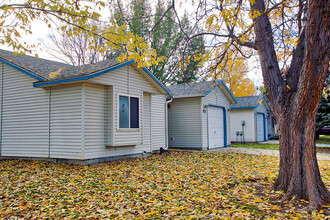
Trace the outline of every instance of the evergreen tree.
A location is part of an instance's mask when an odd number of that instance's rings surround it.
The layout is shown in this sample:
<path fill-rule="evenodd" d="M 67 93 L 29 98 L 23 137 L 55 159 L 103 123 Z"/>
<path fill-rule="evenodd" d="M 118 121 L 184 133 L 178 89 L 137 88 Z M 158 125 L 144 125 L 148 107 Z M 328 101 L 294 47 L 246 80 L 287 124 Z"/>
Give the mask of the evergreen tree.
<path fill-rule="evenodd" d="M 202 56 L 205 52 L 205 42 L 203 37 L 196 37 L 189 41 L 189 44 L 181 45 L 177 48 L 178 56 L 174 56 L 177 60 L 176 64 L 176 68 L 173 72 L 175 77 L 170 80 L 179 84 L 192 82 L 198 79 L 198 70 L 200 66 L 199 63 L 199 59 L 194 58 Z M 183 32 L 190 34 L 194 32 L 192 27 L 190 26 L 189 17 L 187 13 L 185 12 L 182 19 L 181 24 L 183 31 L 178 33 L 179 34 L 178 41 L 183 43 L 185 36 Z"/>
<path fill-rule="evenodd" d="M 186 35 L 181 31 L 192 33 L 192 28 L 189 24 L 189 17 L 187 13 L 184 14 L 181 24 L 182 28 L 181 30 L 175 20 L 176 20 L 174 12 L 171 10 L 166 13 L 166 16 L 163 16 L 170 3 L 163 0 L 158 0 L 154 9 L 152 9 L 148 0 L 134 0 L 129 7 L 124 6 L 119 0 L 116 2 L 112 2 L 111 8 L 112 14 L 112 18 L 120 25 L 125 24 L 129 27 L 129 31 L 141 37 L 148 45 L 150 47 L 156 50 L 157 56 L 162 56 L 167 58 L 164 61 L 160 62 L 156 65 L 152 65 L 150 69 L 153 74 L 163 83 L 179 83 L 190 82 L 197 79 L 196 74 L 199 68 L 198 63 L 194 58 L 201 55 L 205 51 L 204 46 L 204 41 L 203 37 L 194 38 L 189 44 L 183 44 Z M 110 56 L 114 56 L 111 52 Z"/>
<path fill-rule="evenodd" d="M 167 59 L 157 65 L 152 65 L 151 69 L 154 75 L 163 82 L 167 82 L 169 77 L 169 66 L 173 56 L 174 52 L 176 49 L 177 40 L 178 36 L 178 26 L 173 22 L 174 18 L 174 14 L 170 10 L 167 14 L 167 16 L 160 20 L 162 15 L 166 11 L 162 0 L 158 0 L 155 11 L 155 15 L 153 23 L 154 27 L 151 38 L 152 39 L 151 43 L 151 47 L 156 50 L 156 51 L 159 56 L 163 56 L 167 58 Z"/>
<path fill-rule="evenodd" d="M 130 31 L 140 37 L 146 42 L 149 40 L 149 35 L 150 29 L 152 25 L 151 14 L 151 9 L 150 2 L 147 0 L 135 0 L 132 2 L 131 9 L 131 13 L 129 27 Z"/>
<path fill-rule="evenodd" d="M 326 126 L 330 125 L 330 73 L 329 71 L 326 79 L 324 88 L 322 96 L 320 102 L 318 110 L 316 117 L 316 127 L 317 139 L 318 137 L 318 132 L 325 126 Z"/>

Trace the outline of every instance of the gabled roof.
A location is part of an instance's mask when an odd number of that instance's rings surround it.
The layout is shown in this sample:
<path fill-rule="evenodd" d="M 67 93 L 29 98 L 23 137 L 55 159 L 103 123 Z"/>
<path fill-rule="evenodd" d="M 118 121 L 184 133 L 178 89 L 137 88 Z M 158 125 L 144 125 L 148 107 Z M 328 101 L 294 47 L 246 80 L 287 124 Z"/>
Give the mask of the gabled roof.
<path fill-rule="evenodd" d="M 236 103 L 236 101 L 234 97 L 228 88 L 224 83 L 222 80 L 217 80 L 215 81 L 210 81 L 198 82 L 181 84 L 168 86 L 168 87 L 174 98 L 179 98 L 196 97 L 200 97 L 207 96 L 211 91 L 217 87 L 221 87 L 219 88 L 224 92 L 226 96 L 231 102 L 232 103 Z"/>
<path fill-rule="evenodd" d="M 34 57 L 26 55 L 19 55 L 15 56 L 12 52 L 0 49 L 0 61 L 14 68 L 23 72 L 40 81 L 47 80 L 50 72 L 54 72 L 61 68 L 68 68 L 71 66 L 70 65 L 62 63 Z"/>
<path fill-rule="evenodd" d="M 233 104 L 231 105 L 231 109 L 252 109 L 257 108 L 260 103 L 264 102 L 265 106 L 268 111 L 270 110 L 270 107 L 267 101 L 263 95 L 260 95 L 256 96 L 252 96 L 236 97 L 237 103 L 238 104 Z"/>
<path fill-rule="evenodd" d="M 63 83 L 90 79 L 114 70 L 127 65 L 134 63 L 133 60 L 122 63 L 118 63 L 115 59 L 111 59 L 103 61 L 93 64 L 84 65 L 80 66 L 75 66 L 59 62 L 44 59 L 26 55 L 19 55 L 15 56 L 12 52 L 0 49 L 0 61 L 38 80 L 38 82 L 34 83 L 33 87 L 39 87 Z M 172 97 L 172 95 L 166 87 L 151 73 L 145 68 L 142 68 L 156 83 Z M 51 77 L 52 74 L 55 77 Z"/>

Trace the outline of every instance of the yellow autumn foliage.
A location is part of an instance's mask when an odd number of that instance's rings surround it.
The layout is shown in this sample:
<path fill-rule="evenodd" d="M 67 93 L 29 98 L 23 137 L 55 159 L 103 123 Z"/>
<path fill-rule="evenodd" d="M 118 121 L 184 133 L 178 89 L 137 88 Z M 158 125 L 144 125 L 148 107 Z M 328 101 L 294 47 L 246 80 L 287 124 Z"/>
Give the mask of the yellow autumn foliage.
<path fill-rule="evenodd" d="M 248 68 L 245 60 L 239 57 L 234 57 L 234 53 L 227 53 L 226 58 L 222 63 L 218 64 L 216 70 L 211 71 L 210 76 L 214 79 L 223 80 L 235 97 L 244 96 L 248 96 L 252 95 L 256 92 L 254 83 L 248 78 L 247 73 Z"/>

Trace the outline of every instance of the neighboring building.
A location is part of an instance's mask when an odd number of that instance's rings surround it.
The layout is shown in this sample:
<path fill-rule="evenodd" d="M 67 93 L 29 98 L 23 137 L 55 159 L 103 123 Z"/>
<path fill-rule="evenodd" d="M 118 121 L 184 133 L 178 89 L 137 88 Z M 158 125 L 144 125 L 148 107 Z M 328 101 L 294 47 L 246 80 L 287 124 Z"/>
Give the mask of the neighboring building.
<path fill-rule="evenodd" d="M 270 122 L 271 119 L 268 120 L 268 116 L 271 110 L 269 105 L 264 96 L 248 96 L 244 97 L 236 97 L 237 104 L 231 104 L 231 142 L 260 142 L 268 140 L 268 135 L 272 131 L 269 125 L 275 125 Z"/>
<path fill-rule="evenodd" d="M 180 148 L 206 150 L 215 148 L 226 147 L 230 145 L 230 104 L 236 103 L 235 99 L 232 94 L 223 82 L 224 81 L 218 81 L 214 82 L 203 82 L 187 84 L 175 85 L 168 87 L 173 95 L 173 101 L 169 104 L 168 109 L 169 124 L 168 127 L 169 147 L 176 148 Z"/>
<path fill-rule="evenodd" d="M 19 158 L 41 158 L 56 161 L 65 161 L 77 163 L 88 163 L 141 155 L 151 153 L 166 147 L 166 99 L 171 97 L 170 92 L 146 68 L 140 68 L 132 61 L 119 64 L 114 60 L 107 60 L 94 64 L 77 67 L 65 64 L 29 56 L 14 56 L 11 52 L 0 50 L 0 157 Z"/>
<path fill-rule="evenodd" d="M 268 114 L 267 121 L 267 125 L 268 139 L 273 139 L 274 137 L 278 137 L 277 125 L 275 119 L 275 117 L 272 110 L 270 110 L 270 112 Z"/>

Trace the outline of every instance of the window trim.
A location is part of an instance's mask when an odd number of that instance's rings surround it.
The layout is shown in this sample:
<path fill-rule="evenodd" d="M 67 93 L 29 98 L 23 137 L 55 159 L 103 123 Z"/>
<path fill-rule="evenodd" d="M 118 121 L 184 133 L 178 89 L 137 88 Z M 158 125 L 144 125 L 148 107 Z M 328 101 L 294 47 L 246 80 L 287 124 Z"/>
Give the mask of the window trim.
<path fill-rule="evenodd" d="M 131 95 L 124 94 L 118 93 L 117 98 L 117 131 L 122 131 L 122 132 L 126 131 L 131 132 L 135 131 L 138 132 L 140 131 L 141 124 L 140 123 L 141 119 L 140 114 L 140 108 L 141 108 L 140 104 L 140 100 L 141 98 L 139 96 Z M 128 97 L 129 103 L 128 101 L 129 119 L 129 128 L 120 128 L 120 119 L 119 121 L 120 116 L 119 107 L 120 109 L 119 102 L 120 96 L 127 97 Z M 130 128 L 131 119 L 130 114 L 130 100 L 131 96 L 133 98 L 137 98 L 138 100 L 138 111 L 139 109 L 138 115 L 139 119 L 138 124 L 138 128 Z"/>

